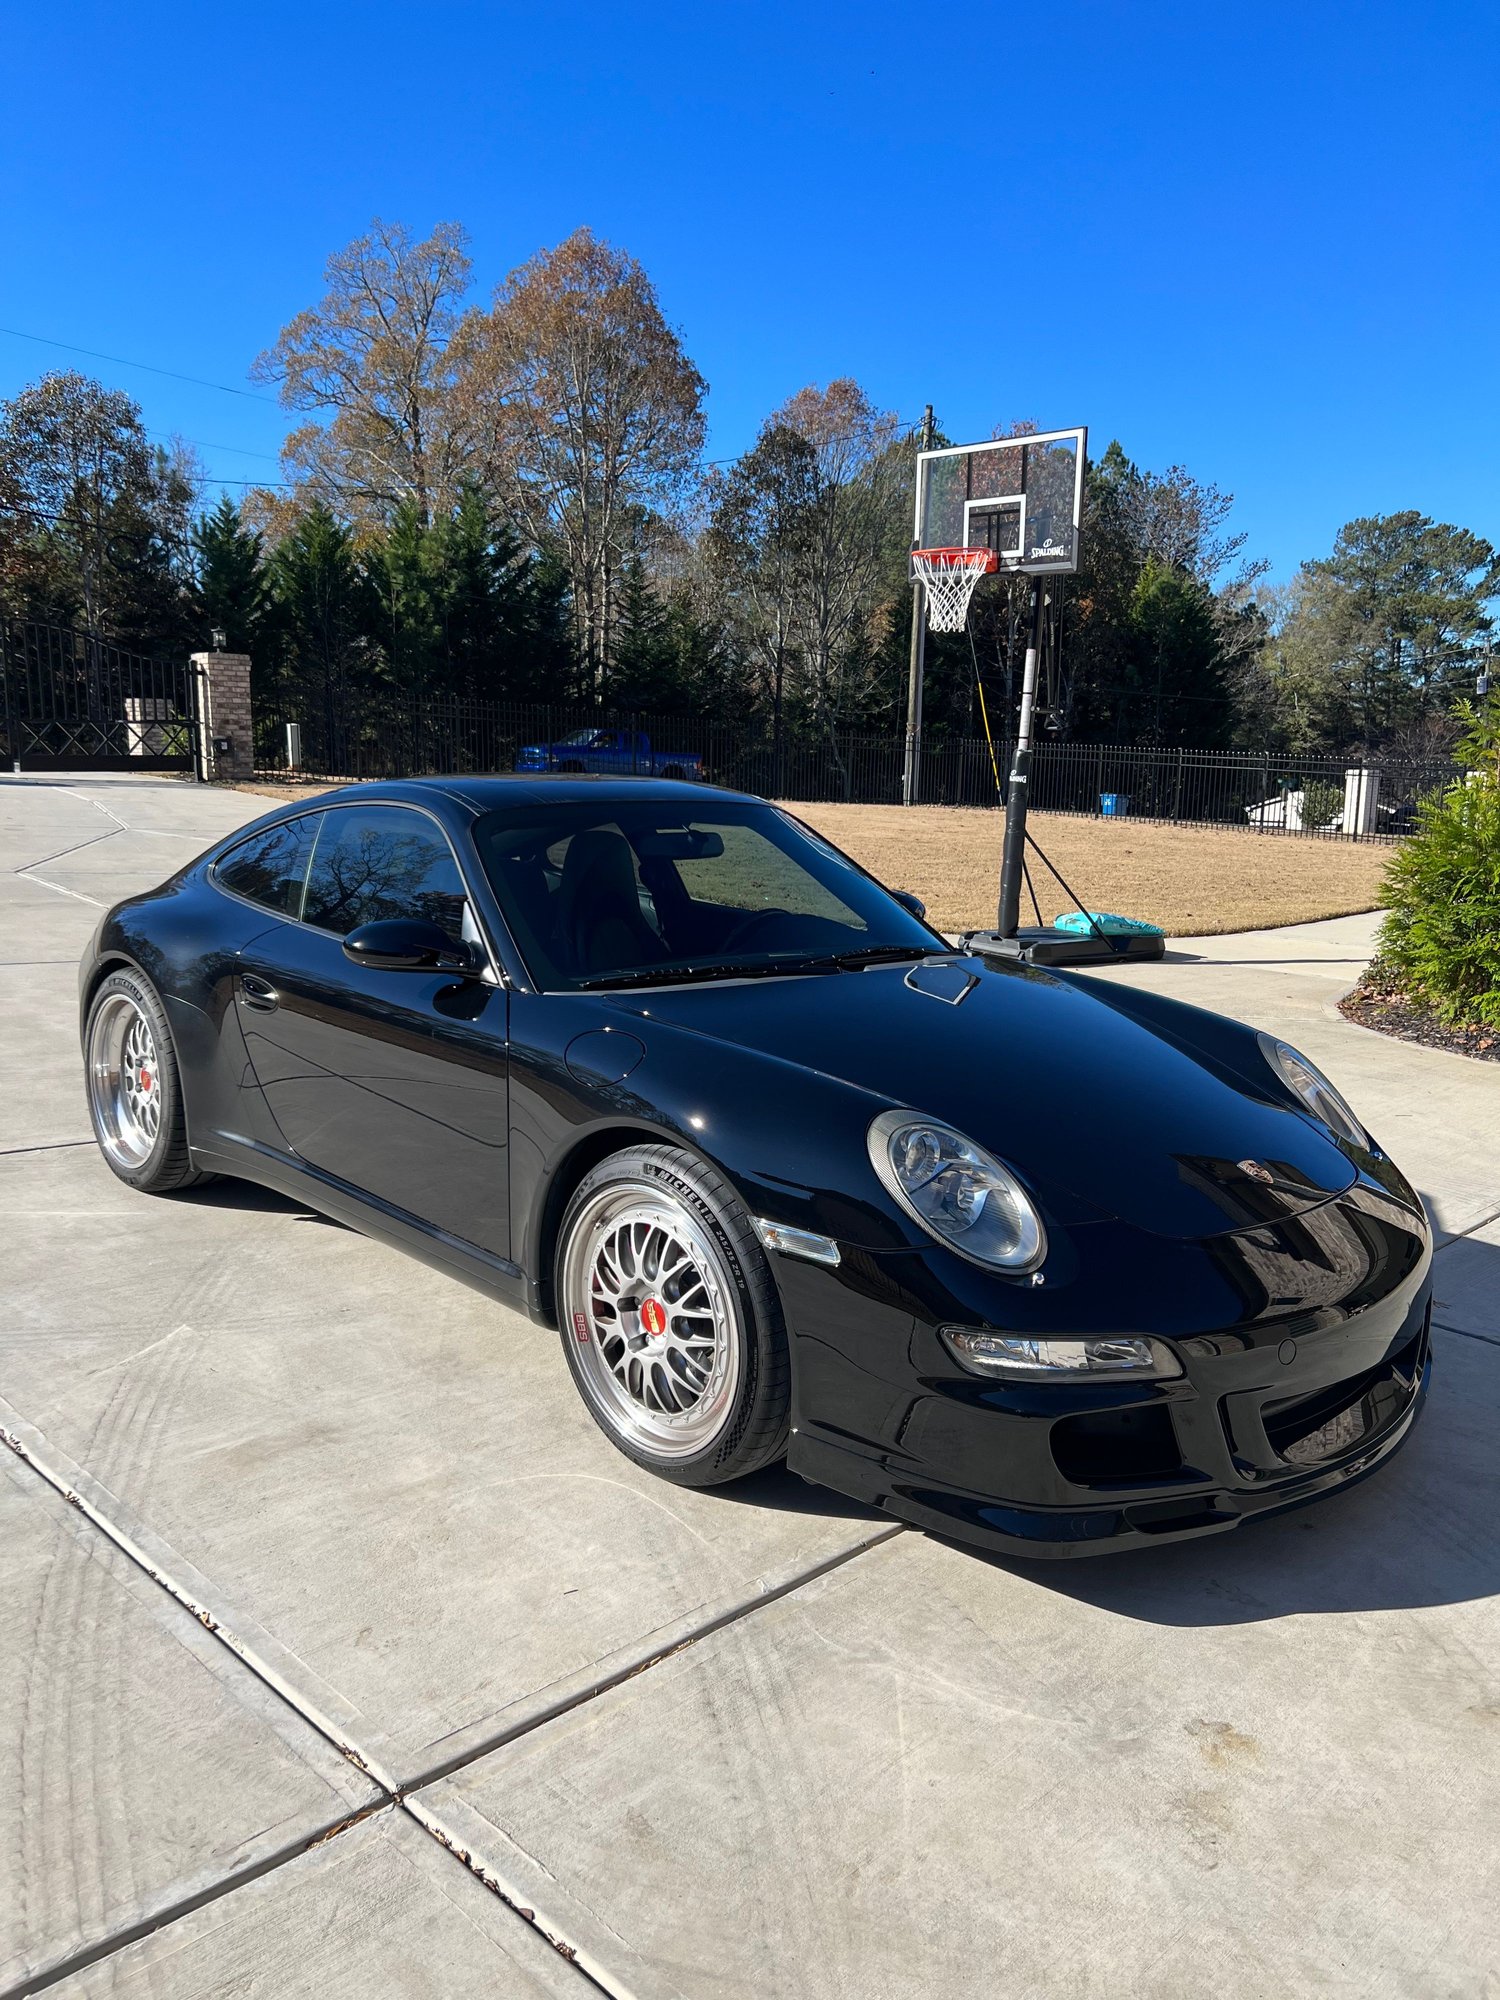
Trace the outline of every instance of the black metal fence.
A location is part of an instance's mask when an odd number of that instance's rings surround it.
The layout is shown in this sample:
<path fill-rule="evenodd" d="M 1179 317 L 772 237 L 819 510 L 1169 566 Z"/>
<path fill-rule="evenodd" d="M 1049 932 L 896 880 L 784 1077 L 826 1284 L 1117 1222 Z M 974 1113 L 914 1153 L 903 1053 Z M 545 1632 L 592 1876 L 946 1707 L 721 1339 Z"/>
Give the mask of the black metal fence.
<path fill-rule="evenodd" d="M 834 732 L 813 737 L 790 731 L 778 749 L 767 726 L 558 705 L 363 696 L 256 712 L 256 763 L 265 770 L 288 768 L 288 722 L 299 731 L 295 765 L 309 775 L 356 778 L 542 769 L 691 777 L 793 802 L 900 803 L 905 744 L 900 736 Z M 1316 837 L 1396 838 L 1412 830 L 1420 800 L 1440 795 L 1461 773 L 1444 760 L 1292 758 L 1276 753 L 1042 740 L 1033 751 L 1030 792 L 1032 809 L 1131 820 L 1176 822 Z M 1000 806 L 1014 742 L 954 737 L 925 746 L 919 796 L 923 803 L 988 808 Z"/>
<path fill-rule="evenodd" d="M 94 633 L 26 620 L 0 619 L 0 758 L 5 766 L 36 770 L 54 769 L 187 770 L 195 767 L 197 727 L 189 661 L 128 650 Z"/>

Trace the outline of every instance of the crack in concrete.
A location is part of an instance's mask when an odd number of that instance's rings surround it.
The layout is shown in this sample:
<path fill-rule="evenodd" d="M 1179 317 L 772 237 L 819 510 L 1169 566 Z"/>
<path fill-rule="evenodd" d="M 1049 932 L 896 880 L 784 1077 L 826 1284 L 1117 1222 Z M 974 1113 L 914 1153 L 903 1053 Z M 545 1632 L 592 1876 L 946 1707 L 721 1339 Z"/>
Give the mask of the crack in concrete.
<path fill-rule="evenodd" d="M 1500 1348 L 1500 1338 L 1433 1319 L 1432 1325 L 1438 1329 L 1465 1338 Z"/>
<path fill-rule="evenodd" d="M 878 1533 L 728 1607 L 667 1644 L 600 1677 L 580 1689 L 446 1760 L 440 1761 L 399 1786 L 396 1794 L 404 1801 L 411 1794 L 439 1782 L 480 1759 L 587 1704 L 822 1577 L 911 1530 L 903 1523 L 894 1523 Z"/>
<path fill-rule="evenodd" d="M 0 1993 L 0 2000 L 17 2000 L 42 1992 L 192 1914 L 252 1884 L 376 1814 L 393 1810 L 394 1801 L 385 1799 L 334 1822 L 225 1876 L 222 1880 L 164 1906 L 161 1910 L 77 1951 Z"/>
<path fill-rule="evenodd" d="M 1478 1231 L 1500 1220 L 1500 1208 L 1492 1213 L 1481 1218 L 1464 1230 L 1452 1233 L 1444 1243 L 1438 1246 L 1433 1255 L 1439 1254 L 1456 1243 L 1464 1241 Z"/>
<path fill-rule="evenodd" d="M 389 1777 L 309 1703 L 192 1592 L 148 1556 L 132 1536 L 35 1453 L 19 1433 L 0 1422 L 0 1440 L 219 1641 L 254 1676 L 385 1795 L 377 1801 L 170 1907 L 160 1914 L 124 1928 L 4 1995 L 0 2000 L 38 1992 L 282 1866 L 376 1813 L 397 1806 L 532 1928 L 596 1990 L 615 2000 L 633 2000 L 629 1990 L 592 1963 L 580 1963 L 578 1946 L 537 1919 L 536 1911 L 447 1833 L 411 1795 L 608 1692 L 718 1632 L 911 1530 L 899 1523 L 743 1600 L 644 1658 L 634 1660 L 527 1719 L 402 1784 Z"/>
<path fill-rule="evenodd" d="M 51 881 L 25 868 L 14 871 L 17 878 L 31 881 L 94 907 L 102 908 L 106 907 L 97 899 Z"/>
<path fill-rule="evenodd" d="M 536 1911 L 505 1885 L 479 1858 L 450 1836 L 435 1819 L 430 1820 L 404 1798 L 399 1803 L 414 1823 L 465 1868 L 480 1884 L 533 1929 L 596 1991 L 610 1996 L 610 2000 L 632 2000 L 628 1990 L 580 1961 L 578 1948 L 539 1921 Z"/>
<path fill-rule="evenodd" d="M 11 872 L 18 874 L 24 873 L 28 870 L 47 866 L 56 861 L 95 845 L 116 838 L 121 829 L 117 827 L 108 832 L 74 844 L 47 856 L 41 857 L 34 862 L 25 864 Z"/>

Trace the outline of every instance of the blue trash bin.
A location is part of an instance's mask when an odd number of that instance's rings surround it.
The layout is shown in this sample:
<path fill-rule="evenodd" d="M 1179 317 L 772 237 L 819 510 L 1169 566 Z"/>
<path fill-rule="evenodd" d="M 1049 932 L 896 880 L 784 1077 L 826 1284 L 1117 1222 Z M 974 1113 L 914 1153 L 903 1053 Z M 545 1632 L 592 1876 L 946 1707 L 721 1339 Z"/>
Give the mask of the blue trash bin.
<path fill-rule="evenodd" d="M 1107 792 L 1100 794 L 1100 808 L 1102 816 L 1110 817 L 1127 815 L 1131 800 L 1131 795 Z"/>

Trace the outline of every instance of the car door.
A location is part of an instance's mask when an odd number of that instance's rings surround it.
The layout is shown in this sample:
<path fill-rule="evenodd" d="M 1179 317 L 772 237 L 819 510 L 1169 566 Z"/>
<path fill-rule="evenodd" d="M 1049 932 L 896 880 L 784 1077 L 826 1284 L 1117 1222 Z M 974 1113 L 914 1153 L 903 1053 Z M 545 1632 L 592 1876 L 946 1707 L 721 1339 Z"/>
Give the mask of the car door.
<path fill-rule="evenodd" d="M 496 973 L 462 978 L 446 973 L 391 971 L 356 965 L 343 953 L 342 938 L 361 924 L 383 918 L 424 916 L 458 936 L 478 939 L 461 872 L 443 827 L 422 809 L 397 803 L 329 808 L 321 821 L 298 917 L 255 939 L 241 954 L 237 1003 L 249 1057 L 270 1112 L 290 1148 L 310 1165 L 428 1224 L 503 1258 L 509 1255 L 507 994 Z"/>

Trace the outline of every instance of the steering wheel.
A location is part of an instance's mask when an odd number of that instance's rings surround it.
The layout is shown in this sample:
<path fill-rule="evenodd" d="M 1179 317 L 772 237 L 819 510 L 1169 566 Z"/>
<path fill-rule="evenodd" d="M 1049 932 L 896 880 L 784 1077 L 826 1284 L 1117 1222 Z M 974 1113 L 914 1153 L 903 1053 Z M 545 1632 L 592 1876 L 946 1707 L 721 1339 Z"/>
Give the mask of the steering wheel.
<path fill-rule="evenodd" d="M 720 949 L 726 951 L 738 950 L 749 944 L 757 932 L 773 925 L 782 926 L 787 922 L 788 912 L 778 909 L 767 909 L 750 914 L 731 930 L 721 942 Z"/>

